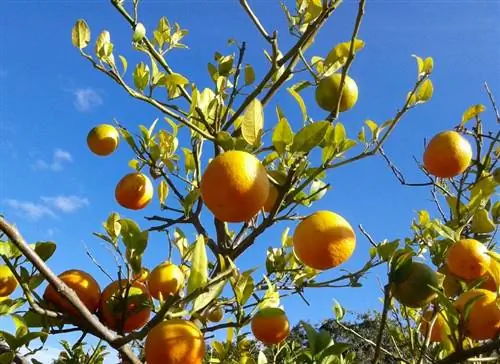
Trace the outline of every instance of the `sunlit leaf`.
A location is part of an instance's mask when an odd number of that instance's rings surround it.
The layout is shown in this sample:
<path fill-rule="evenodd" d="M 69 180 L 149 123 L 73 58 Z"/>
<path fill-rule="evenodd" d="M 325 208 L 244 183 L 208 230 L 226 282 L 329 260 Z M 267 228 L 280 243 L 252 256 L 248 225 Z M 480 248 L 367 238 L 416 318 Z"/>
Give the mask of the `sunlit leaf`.
<path fill-rule="evenodd" d="M 202 287 L 207 283 L 208 279 L 208 261 L 205 243 L 205 238 L 201 235 L 199 235 L 196 240 L 194 244 L 193 257 L 192 255 L 191 261 L 192 265 L 190 274 L 187 285 L 187 293 L 189 294 L 195 290 Z"/>
<path fill-rule="evenodd" d="M 287 146 L 291 145 L 293 142 L 293 132 L 286 118 L 281 118 L 277 124 L 273 132 L 272 137 L 272 143 L 279 155 L 283 155 Z"/>
<path fill-rule="evenodd" d="M 244 74 L 245 81 L 245 85 L 249 85 L 253 83 L 255 80 L 255 73 L 251 65 L 247 64 L 245 67 Z"/>
<path fill-rule="evenodd" d="M 320 121 L 307 125 L 298 132 L 294 137 L 293 143 L 291 147 L 291 151 L 294 152 L 308 153 L 312 149 L 320 144 L 324 137 L 329 124 L 329 122 L 325 121 Z"/>
<path fill-rule="evenodd" d="M 434 91 L 432 82 L 430 79 L 426 79 L 419 88 L 417 92 L 416 97 L 417 102 L 425 102 L 429 101 L 432 97 Z"/>
<path fill-rule="evenodd" d="M 158 186 L 158 197 L 161 204 L 165 204 L 166 199 L 168 195 L 169 190 L 167 182 L 165 180 L 161 180 Z"/>
<path fill-rule="evenodd" d="M 80 49 L 83 49 L 89 45 L 90 39 L 90 34 L 91 36 L 90 30 L 87 24 L 84 19 L 79 19 L 75 24 L 72 30 L 72 45 Z"/>
<path fill-rule="evenodd" d="M 263 108 L 261 102 L 257 99 L 253 99 L 247 107 L 244 115 L 244 119 L 241 127 L 242 135 L 246 142 L 252 145 L 257 146 L 260 142 L 261 135 L 263 128 L 264 121 L 264 117 Z"/>
<path fill-rule="evenodd" d="M 475 118 L 480 114 L 485 111 L 486 107 L 482 104 L 475 104 L 477 105 L 473 105 L 470 107 L 463 113 L 461 121 L 461 125 L 463 125 L 468 121 Z"/>

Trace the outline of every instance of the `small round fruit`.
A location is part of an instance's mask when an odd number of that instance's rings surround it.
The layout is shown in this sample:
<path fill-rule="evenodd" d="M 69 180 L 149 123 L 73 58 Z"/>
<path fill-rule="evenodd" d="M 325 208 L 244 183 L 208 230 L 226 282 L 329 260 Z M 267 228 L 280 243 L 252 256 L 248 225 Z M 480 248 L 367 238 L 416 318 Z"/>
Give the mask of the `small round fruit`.
<path fill-rule="evenodd" d="M 0 265 L 0 297 L 6 297 L 10 295 L 17 287 L 18 283 L 15 277 L 7 265 Z"/>
<path fill-rule="evenodd" d="M 333 112 L 337 105 L 337 102 L 340 91 L 341 73 L 334 73 L 333 75 L 323 78 L 318 85 L 315 92 L 315 98 L 318 105 L 324 110 L 329 112 Z M 356 82 L 346 74 L 339 110 L 339 112 L 343 112 L 352 108 L 356 103 L 358 99 L 358 88 Z"/>
<path fill-rule="evenodd" d="M 214 307 L 209 310 L 206 317 L 209 321 L 215 323 L 219 322 L 223 319 L 224 313 L 224 309 L 223 311 L 222 307 Z"/>
<path fill-rule="evenodd" d="M 402 305 L 413 308 L 420 308 L 427 305 L 436 298 L 437 294 L 431 287 L 438 288 L 438 282 L 437 275 L 431 268 L 424 264 L 419 262 L 411 262 L 410 264 L 409 270 L 403 273 L 404 275 L 396 279 L 391 286 L 391 292 L 394 298 L 398 300 Z"/>
<path fill-rule="evenodd" d="M 500 309 L 498 305 L 499 303 L 495 293 L 484 289 L 475 289 L 464 293 L 456 300 L 454 304 L 457 310 L 463 315 L 467 306 L 468 308 L 468 302 L 472 302 L 470 310 L 468 314 L 467 321 L 464 323 L 465 335 L 470 338 L 476 340 L 485 340 L 495 338 L 500 332 Z M 462 318 L 464 321 L 465 317 Z"/>
<path fill-rule="evenodd" d="M 488 270 L 491 258 L 487 253 L 487 249 L 485 245 L 474 239 L 462 239 L 451 245 L 446 254 L 446 264 L 450 272 L 456 276 L 466 280 L 470 280 L 477 279 L 484 275 Z"/>
<path fill-rule="evenodd" d="M 68 287 L 72 289 L 89 311 L 93 313 L 97 310 L 101 293 L 100 287 L 96 280 L 89 274 L 80 270 L 75 269 L 65 271 L 58 276 L 60 280 L 64 282 Z M 46 301 L 52 304 L 57 308 L 66 314 L 75 316 L 79 314 L 74 306 L 61 295 L 49 284 L 46 289 L 43 296 Z"/>
<path fill-rule="evenodd" d="M 250 220 L 253 217 L 262 209 L 268 197 L 269 191 L 269 182 L 266 169 L 256 157 L 247 152 L 232 150 L 219 155 L 210 162 L 201 179 L 201 195 L 206 206 L 214 215 L 217 219 L 227 222 L 242 222 Z"/>
<path fill-rule="evenodd" d="M 444 178 L 452 178 L 464 172 L 469 165 L 472 159 L 472 149 L 470 143 L 461 135 L 455 131 L 444 131 L 433 137 L 425 149 L 423 157 L 424 166 L 429 173 L 437 177 Z"/>
<path fill-rule="evenodd" d="M 279 308 L 264 308 L 257 312 L 251 320 L 251 330 L 256 339 L 267 345 L 271 345 L 278 344 L 285 340 L 290 335 L 290 325 L 287 317 L 284 311 Z"/>
<path fill-rule="evenodd" d="M 147 290 L 146 286 L 138 281 L 131 283 L 126 280 L 122 280 L 113 282 L 106 287 L 102 293 L 99 304 L 99 314 L 102 321 L 106 326 L 112 330 L 117 331 L 129 332 L 142 328 L 148 321 L 150 316 L 152 303 L 151 298 Z M 130 284 L 126 301 L 126 308 L 125 305 L 125 298 L 128 283 Z M 125 316 L 125 322 L 122 321 Z"/>
<path fill-rule="evenodd" d="M 278 198 L 279 193 L 277 187 L 272 183 L 270 183 L 269 194 L 263 208 L 265 212 L 270 213 L 275 204 Z"/>
<path fill-rule="evenodd" d="M 134 42 L 138 42 L 142 40 L 145 36 L 146 34 L 146 30 L 145 26 L 141 23 L 137 23 L 133 34 L 133 40 Z"/>
<path fill-rule="evenodd" d="M 436 317 L 429 336 L 431 342 L 442 342 L 446 340 L 448 335 L 450 334 L 450 330 L 445 317 L 446 317 L 444 312 L 439 312 Z M 427 310 L 423 315 L 421 320 L 420 329 L 420 333 L 425 337 L 427 334 L 428 327 L 432 320 L 433 314 L 433 310 Z"/>
<path fill-rule="evenodd" d="M 150 293 L 154 298 L 159 299 L 161 294 L 162 299 L 166 299 L 168 296 L 175 295 L 180 291 L 184 284 L 184 274 L 181 269 L 177 266 L 168 262 L 166 262 L 159 265 L 152 270 L 148 282 L 148 286 Z"/>
<path fill-rule="evenodd" d="M 87 137 L 87 144 L 90 150 L 95 154 L 101 156 L 105 156 L 109 155 L 114 152 L 117 148 L 119 143 L 119 134 L 117 130 L 114 126 L 106 124 L 102 124 L 97 126 L 90 130 Z"/>
<path fill-rule="evenodd" d="M 193 322 L 181 319 L 172 319 L 170 320 L 161 322 L 152 329 L 147 336 L 144 349 L 146 360 L 148 364 L 202 364 L 205 350 L 204 338 L 202 332 Z"/>
<path fill-rule="evenodd" d="M 117 185 L 115 189 L 115 199 L 122 207 L 133 210 L 139 210 L 147 206 L 152 199 L 153 195 L 153 186 L 149 178 L 145 175 L 139 172 L 134 172 L 124 176 Z"/>
<path fill-rule="evenodd" d="M 348 260 L 354 252 L 356 242 L 355 233 L 351 226 L 342 216 L 330 211 L 319 211 L 310 215 L 298 224 L 293 235 L 293 245 L 294 251 L 299 260 L 307 266 L 319 270 L 324 270 L 336 267 Z"/>

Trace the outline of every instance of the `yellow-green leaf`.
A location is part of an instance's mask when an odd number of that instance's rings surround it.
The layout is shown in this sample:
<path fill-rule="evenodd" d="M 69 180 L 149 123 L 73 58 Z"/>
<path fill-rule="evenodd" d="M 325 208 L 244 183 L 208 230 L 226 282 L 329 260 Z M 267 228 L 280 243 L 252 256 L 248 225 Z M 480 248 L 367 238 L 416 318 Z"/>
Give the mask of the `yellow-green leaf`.
<path fill-rule="evenodd" d="M 320 144 L 324 138 L 329 122 L 325 121 L 320 121 L 307 125 L 303 128 L 295 135 L 291 149 L 292 152 L 296 152 L 307 153 L 316 146 Z"/>
<path fill-rule="evenodd" d="M 307 111 L 305 103 L 303 99 L 297 91 L 293 88 L 287 88 L 288 92 L 294 97 L 298 104 L 300 108 L 302 113 L 303 119 L 305 122 L 307 119 Z"/>
<path fill-rule="evenodd" d="M 90 34 L 91 36 L 90 30 L 87 24 L 84 19 L 79 19 L 75 24 L 72 30 L 72 45 L 80 49 L 83 49 L 89 45 L 90 39 Z"/>
<path fill-rule="evenodd" d="M 142 91 L 146 88 L 149 82 L 150 78 L 150 74 L 149 67 L 144 63 L 142 62 L 138 64 L 137 65 L 133 73 L 133 79 L 135 87 L 139 90 Z"/>
<path fill-rule="evenodd" d="M 246 142 L 251 145 L 256 146 L 260 143 L 260 139 L 263 128 L 264 119 L 263 108 L 261 102 L 257 99 L 253 99 L 250 103 L 246 109 L 241 127 L 242 135 Z"/>
<path fill-rule="evenodd" d="M 423 62 L 423 67 L 422 71 L 427 74 L 431 74 L 433 70 L 434 64 L 433 58 L 431 57 L 427 57 Z"/>
<path fill-rule="evenodd" d="M 187 285 L 187 294 L 191 293 L 195 290 L 202 287 L 207 283 L 208 279 L 208 261 L 205 243 L 205 238 L 201 235 L 199 235 L 196 240 L 194 244 L 193 254 L 191 260 L 192 266 Z"/>
<path fill-rule="evenodd" d="M 244 73 L 245 81 L 245 85 L 248 85 L 252 84 L 255 80 L 255 73 L 251 65 L 247 64 L 245 67 L 245 75 Z"/>
<path fill-rule="evenodd" d="M 343 124 L 339 122 L 338 121 L 335 125 L 334 130 L 334 139 L 337 144 L 339 144 L 346 139 L 346 132 L 345 128 Z"/>
<path fill-rule="evenodd" d="M 431 80 L 429 79 L 428 79 L 424 81 L 420 87 L 417 92 L 416 98 L 418 102 L 425 102 L 429 101 L 432 97 L 433 93 L 433 85 Z"/>
<path fill-rule="evenodd" d="M 169 190 L 168 185 L 165 180 L 161 180 L 160 184 L 158 186 L 158 197 L 161 204 L 164 204 L 168 195 Z"/>
<path fill-rule="evenodd" d="M 414 55 L 411 55 L 416 59 L 417 63 L 418 76 L 422 75 L 424 67 L 424 62 L 422 58 L 418 56 Z"/>
<path fill-rule="evenodd" d="M 279 155 L 283 155 L 287 146 L 291 145 L 293 141 L 293 132 L 286 118 L 281 118 L 276 126 L 272 136 L 272 143 Z"/>
<path fill-rule="evenodd" d="M 468 121 L 472 119 L 477 117 L 480 114 L 485 111 L 486 107 L 482 104 L 475 104 L 477 105 L 473 105 L 466 110 L 463 114 L 462 116 L 461 125 L 463 125 Z"/>
<path fill-rule="evenodd" d="M 184 164 L 186 173 L 188 173 L 195 170 L 195 162 L 193 154 L 191 150 L 187 148 L 183 148 L 184 158 Z"/>
<path fill-rule="evenodd" d="M 138 170 L 139 170 L 140 165 L 138 160 L 134 159 L 133 159 L 129 161 L 128 166 L 133 169 Z"/>

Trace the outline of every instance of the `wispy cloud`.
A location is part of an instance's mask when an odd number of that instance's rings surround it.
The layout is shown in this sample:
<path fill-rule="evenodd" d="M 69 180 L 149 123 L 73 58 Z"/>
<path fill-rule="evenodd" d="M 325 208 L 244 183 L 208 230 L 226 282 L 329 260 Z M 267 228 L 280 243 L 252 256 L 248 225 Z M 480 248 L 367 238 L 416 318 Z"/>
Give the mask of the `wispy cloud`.
<path fill-rule="evenodd" d="M 103 100 L 97 91 L 89 87 L 85 88 L 79 88 L 73 91 L 75 98 L 74 105 L 77 110 L 81 112 L 86 112 L 90 110 L 95 107 L 99 106 L 103 104 Z"/>
<path fill-rule="evenodd" d="M 33 169 L 37 170 L 41 170 L 62 171 L 64 163 L 70 163 L 74 160 L 69 152 L 58 148 L 54 152 L 52 158 L 50 162 L 40 159 L 36 160 L 32 167 Z"/>
<path fill-rule="evenodd" d="M 35 221 L 47 216 L 48 217 L 56 217 L 55 213 L 48 207 L 42 204 L 38 203 L 24 201 L 20 201 L 15 199 L 7 199 L 3 202 L 11 208 L 17 211 L 19 214 L 24 216 L 31 220 Z"/>
<path fill-rule="evenodd" d="M 70 213 L 89 205 L 89 199 L 76 196 L 56 196 L 54 197 L 41 197 L 41 199 L 44 203 L 53 208 L 59 210 L 64 213 Z"/>
<path fill-rule="evenodd" d="M 3 201 L 5 205 L 16 211 L 18 215 L 25 217 L 30 220 L 36 221 L 46 217 L 57 218 L 57 213 L 64 213 L 62 214 L 72 213 L 89 205 L 90 203 L 87 198 L 72 195 L 68 196 L 61 195 L 57 196 L 49 197 L 44 196 L 40 198 L 40 201 L 22 201 L 15 199 L 6 199 Z M 54 233 L 53 228 L 52 232 L 48 232 L 50 235 Z"/>

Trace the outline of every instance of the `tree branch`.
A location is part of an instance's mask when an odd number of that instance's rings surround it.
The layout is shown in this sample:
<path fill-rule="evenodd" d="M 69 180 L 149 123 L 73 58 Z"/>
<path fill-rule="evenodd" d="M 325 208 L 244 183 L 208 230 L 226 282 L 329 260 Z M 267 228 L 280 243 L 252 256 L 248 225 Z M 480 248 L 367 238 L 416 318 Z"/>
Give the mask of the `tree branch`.
<path fill-rule="evenodd" d="M 480 346 L 476 347 L 463 351 L 458 351 L 448 356 L 441 360 L 436 362 L 436 364 L 451 364 L 458 363 L 462 362 L 466 360 L 482 354 L 487 354 L 500 349 L 500 338 L 486 343 Z"/>
<path fill-rule="evenodd" d="M 86 307 L 81 301 L 74 291 L 67 286 L 64 282 L 59 279 L 38 255 L 26 242 L 17 230 L 2 217 L 0 217 L 0 229 L 19 250 L 38 270 L 50 285 L 76 309 L 80 320 L 117 350 L 133 364 L 143 364 L 128 346 L 117 346 L 112 344 L 118 337 L 99 321 Z"/>

